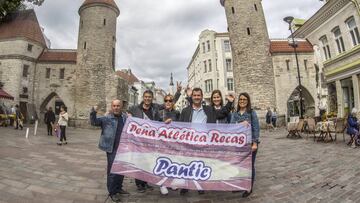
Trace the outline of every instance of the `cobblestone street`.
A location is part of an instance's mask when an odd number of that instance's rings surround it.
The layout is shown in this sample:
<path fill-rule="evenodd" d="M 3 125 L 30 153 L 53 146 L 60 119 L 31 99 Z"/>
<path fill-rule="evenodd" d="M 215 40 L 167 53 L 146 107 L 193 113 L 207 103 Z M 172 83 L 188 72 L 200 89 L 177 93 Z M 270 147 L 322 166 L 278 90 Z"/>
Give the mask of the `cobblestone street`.
<path fill-rule="evenodd" d="M 132 194 L 123 198 L 123 202 L 167 202 L 176 203 L 187 202 L 191 203 L 234 202 L 360 202 L 360 149 L 354 149 L 347 146 L 343 141 L 340 134 L 336 143 L 327 143 L 315 142 L 311 139 L 287 139 L 285 129 L 279 129 L 273 132 L 262 131 L 257 163 L 257 177 L 253 194 L 248 198 L 241 198 L 240 193 L 222 192 L 208 192 L 204 195 L 199 195 L 195 192 L 191 192 L 185 196 L 179 196 L 178 191 L 170 191 L 168 196 L 160 196 L 158 187 L 143 194 L 137 193 L 133 180 L 125 179 L 124 188 Z M 98 130 L 68 129 L 68 146 L 57 146 L 55 137 L 46 136 L 45 129 L 40 128 L 37 136 L 32 136 L 34 130 L 30 129 L 30 136 L 28 141 L 25 137 L 25 130 L 19 131 L 9 128 L 0 128 L 0 202 L 14 203 L 27 202 L 35 203 L 46 202 L 57 203 L 104 202 L 107 196 L 105 184 L 106 155 L 97 148 L 99 134 Z"/>

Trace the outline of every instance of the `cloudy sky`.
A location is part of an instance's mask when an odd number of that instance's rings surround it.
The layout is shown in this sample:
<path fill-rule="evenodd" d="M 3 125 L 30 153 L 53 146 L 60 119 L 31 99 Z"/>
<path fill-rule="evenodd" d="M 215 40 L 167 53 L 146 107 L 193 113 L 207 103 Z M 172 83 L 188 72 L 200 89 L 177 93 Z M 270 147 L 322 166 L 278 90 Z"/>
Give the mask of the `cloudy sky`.
<path fill-rule="evenodd" d="M 155 81 L 158 86 L 168 89 L 170 73 L 173 72 L 175 81 L 181 81 L 186 84 L 187 78 L 186 68 L 196 48 L 200 32 L 205 29 L 210 29 L 219 32 L 225 32 L 227 27 L 225 12 L 218 0 L 115 0 L 121 12 L 117 22 L 117 51 L 116 64 L 117 69 L 130 68 L 139 79 L 146 81 Z M 35 7 L 40 25 L 45 28 L 45 33 L 52 43 L 51 48 L 62 49 L 76 49 L 77 43 L 79 19 L 78 9 L 84 0 L 46 0 L 41 7 Z M 291 15 L 297 18 L 308 18 L 324 4 L 318 0 L 263 0 L 263 4 L 270 38 L 283 38 L 289 35 L 286 24 L 282 21 L 283 17 Z"/>

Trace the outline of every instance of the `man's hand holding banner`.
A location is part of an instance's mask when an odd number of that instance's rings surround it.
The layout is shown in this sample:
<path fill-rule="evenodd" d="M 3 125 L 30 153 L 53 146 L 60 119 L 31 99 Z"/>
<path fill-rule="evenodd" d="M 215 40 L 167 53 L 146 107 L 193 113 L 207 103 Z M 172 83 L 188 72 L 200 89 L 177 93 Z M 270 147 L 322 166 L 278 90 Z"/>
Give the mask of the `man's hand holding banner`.
<path fill-rule="evenodd" d="M 239 124 L 204 124 L 173 122 L 169 124 L 130 117 L 128 118 L 123 130 L 120 143 L 115 160 L 113 164 L 111 172 L 139 179 L 160 186 L 173 187 L 196 190 L 211 190 L 224 191 L 245 190 L 250 191 L 251 187 L 251 126 L 246 126 Z"/>

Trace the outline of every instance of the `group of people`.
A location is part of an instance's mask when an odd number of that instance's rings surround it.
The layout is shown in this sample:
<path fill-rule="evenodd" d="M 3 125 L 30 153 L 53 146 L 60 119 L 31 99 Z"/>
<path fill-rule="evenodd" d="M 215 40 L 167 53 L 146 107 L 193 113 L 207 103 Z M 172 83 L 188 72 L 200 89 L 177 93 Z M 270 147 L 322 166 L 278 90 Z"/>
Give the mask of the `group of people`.
<path fill-rule="evenodd" d="M 59 142 L 57 142 L 57 145 L 62 146 L 60 145 L 65 145 L 67 144 L 66 135 L 66 128 L 68 125 L 69 117 L 67 111 L 66 113 L 66 108 L 65 106 L 61 106 L 60 109 L 59 118 L 57 123 L 55 125 L 56 118 L 55 114 L 52 108 L 53 107 L 49 107 L 47 111 L 44 116 L 44 121 L 47 126 L 47 134 L 48 136 L 52 136 L 53 131 L 57 131 L 55 132 L 57 133 L 59 138 Z"/>
<path fill-rule="evenodd" d="M 143 101 L 138 105 L 129 108 L 127 113 L 123 113 L 123 103 L 119 100 L 112 101 L 111 108 L 111 112 L 102 117 L 97 117 L 97 107 L 92 108 L 90 115 L 90 120 L 92 125 L 102 127 L 101 136 L 99 142 L 99 148 L 106 152 L 108 164 L 107 167 L 107 188 L 111 199 L 116 202 L 120 202 L 121 196 L 129 193 L 122 188 L 122 184 L 124 176 L 110 173 L 111 167 L 115 158 L 121 135 L 126 119 L 129 116 L 168 123 L 173 121 L 195 123 L 226 123 L 239 124 L 251 126 L 252 136 L 252 142 L 251 146 L 252 152 L 252 185 L 253 187 L 255 176 L 255 162 L 259 141 L 260 130 L 258 118 L 256 112 L 252 109 L 250 96 L 246 93 L 241 93 L 238 98 L 238 102 L 234 109 L 233 103 L 236 97 L 230 95 L 226 96 L 227 104 L 223 103 L 224 99 L 220 90 L 215 90 L 211 93 L 210 106 L 203 103 L 203 90 L 199 88 L 190 89 L 188 87 L 186 91 L 188 96 L 189 105 L 180 112 L 174 108 L 176 102 L 180 96 L 180 92 L 182 89 L 181 84 L 177 83 L 177 91 L 174 96 L 169 94 L 164 97 L 164 105 L 153 103 L 154 96 L 152 91 L 146 90 L 143 94 Z M 154 188 L 142 180 L 135 180 L 137 191 L 141 193 Z M 165 195 L 169 192 L 166 187 L 160 187 L 160 192 Z M 252 191 L 243 191 L 242 197 L 247 197 L 253 192 Z M 186 189 L 180 189 L 180 195 L 184 195 L 189 191 Z M 199 194 L 204 194 L 204 191 L 198 191 Z"/>

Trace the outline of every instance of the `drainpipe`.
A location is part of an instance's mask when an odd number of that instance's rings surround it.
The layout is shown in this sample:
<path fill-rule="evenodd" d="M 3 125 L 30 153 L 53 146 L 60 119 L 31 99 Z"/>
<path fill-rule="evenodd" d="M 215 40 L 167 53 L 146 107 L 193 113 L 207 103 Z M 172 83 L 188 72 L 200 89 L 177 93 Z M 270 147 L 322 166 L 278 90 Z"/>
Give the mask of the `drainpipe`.
<path fill-rule="evenodd" d="M 358 0 L 349 0 L 353 3 L 354 3 L 355 6 L 357 10 L 358 15 L 360 16 L 360 6 L 358 2 L 356 1 Z"/>

